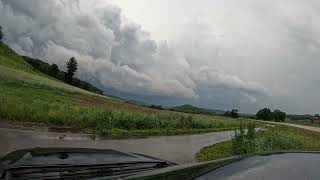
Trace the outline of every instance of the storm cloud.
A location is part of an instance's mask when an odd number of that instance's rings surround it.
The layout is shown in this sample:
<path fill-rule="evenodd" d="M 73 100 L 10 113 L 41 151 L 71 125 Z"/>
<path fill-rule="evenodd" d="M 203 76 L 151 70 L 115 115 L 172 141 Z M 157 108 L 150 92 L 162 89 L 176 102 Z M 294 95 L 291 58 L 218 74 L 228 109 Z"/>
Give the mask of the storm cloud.
<path fill-rule="evenodd" d="M 221 58 L 225 57 L 232 60 L 233 57 L 223 56 L 226 52 L 231 53 L 221 36 L 200 23 L 188 22 L 184 24 L 185 31 L 181 32 L 176 40 L 170 41 L 154 40 L 151 34 L 140 25 L 134 22 L 122 12 L 120 7 L 100 1 L 91 2 L 80 0 L 76 1 L 62 0 L 48 0 L 44 2 L 40 0 L 0 0 L 0 23 L 6 35 L 4 41 L 21 54 L 39 58 L 51 63 L 56 63 L 63 69 L 66 60 L 73 55 L 79 62 L 79 69 L 77 76 L 89 81 L 106 90 L 110 89 L 144 98 L 154 103 L 161 103 L 169 105 L 184 103 L 191 103 L 205 107 L 226 109 L 231 108 L 238 108 L 249 113 L 271 102 L 268 92 L 268 88 L 262 83 L 248 78 L 242 78 L 234 71 L 221 63 Z M 311 38 L 305 36 L 299 36 L 304 42 Z M 317 49 L 318 43 L 314 42 L 313 46 Z"/>

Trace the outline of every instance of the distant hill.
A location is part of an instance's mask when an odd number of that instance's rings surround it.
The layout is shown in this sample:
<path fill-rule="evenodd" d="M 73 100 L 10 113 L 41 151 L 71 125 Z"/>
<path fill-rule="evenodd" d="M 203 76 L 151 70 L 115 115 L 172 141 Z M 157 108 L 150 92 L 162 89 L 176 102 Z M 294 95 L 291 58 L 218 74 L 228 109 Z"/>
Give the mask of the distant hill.
<path fill-rule="evenodd" d="M 180 112 L 196 114 L 214 115 L 222 115 L 226 112 L 221 110 L 216 110 L 201 108 L 197 107 L 187 104 L 186 105 L 178 106 L 170 108 L 168 110 Z"/>

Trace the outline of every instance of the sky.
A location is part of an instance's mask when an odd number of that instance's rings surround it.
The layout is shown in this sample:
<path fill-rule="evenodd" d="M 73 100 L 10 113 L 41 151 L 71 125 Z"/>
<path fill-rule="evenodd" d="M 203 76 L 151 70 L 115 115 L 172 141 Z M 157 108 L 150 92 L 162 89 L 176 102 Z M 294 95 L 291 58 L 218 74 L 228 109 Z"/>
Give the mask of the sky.
<path fill-rule="evenodd" d="M 320 111 L 320 78 L 319 73 L 320 24 L 316 22 L 320 17 L 320 2 L 315 0 L 304 1 L 298 0 L 223 0 L 95 0 L 47 0 L 44 4 L 44 0 L 0 0 L 0 23 L 6 36 L 4 41 L 21 54 L 41 59 L 49 63 L 55 63 L 65 70 L 65 63 L 72 55 L 79 61 L 79 70 L 77 76 L 92 83 L 102 89 L 107 93 L 134 100 L 168 106 L 191 104 L 202 107 L 226 110 L 235 108 L 243 112 L 254 113 L 259 109 L 265 107 L 283 110 L 290 113 L 315 113 Z"/>

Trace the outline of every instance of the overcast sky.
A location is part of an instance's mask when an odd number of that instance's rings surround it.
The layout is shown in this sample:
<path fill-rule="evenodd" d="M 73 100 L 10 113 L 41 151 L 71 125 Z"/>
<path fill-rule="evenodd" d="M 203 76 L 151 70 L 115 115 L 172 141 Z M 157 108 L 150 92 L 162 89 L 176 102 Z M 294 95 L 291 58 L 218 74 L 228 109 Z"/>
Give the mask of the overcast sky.
<path fill-rule="evenodd" d="M 255 112 L 261 107 L 279 108 L 291 113 L 314 113 L 320 111 L 320 78 L 319 74 L 320 60 L 320 22 L 320 1 L 312 0 L 305 1 L 299 0 L 223 0 L 94 0 L 19 0 L 0 0 L 0 23 L 6 35 L 5 42 L 21 54 L 39 58 L 51 63 L 57 63 L 62 69 L 66 60 L 73 55 L 80 62 L 78 76 L 95 84 L 109 93 L 147 102 L 166 105 L 189 104 L 216 109 L 226 109 L 236 108 L 244 112 Z"/>

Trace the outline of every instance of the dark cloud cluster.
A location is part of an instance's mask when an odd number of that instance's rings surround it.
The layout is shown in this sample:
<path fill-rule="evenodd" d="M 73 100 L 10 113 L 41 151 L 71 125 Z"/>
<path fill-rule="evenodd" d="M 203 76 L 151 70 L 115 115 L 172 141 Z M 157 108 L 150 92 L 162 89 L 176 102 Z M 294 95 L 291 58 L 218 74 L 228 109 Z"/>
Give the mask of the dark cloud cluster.
<path fill-rule="evenodd" d="M 148 32 L 144 31 L 142 27 L 132 22 L 123 15 L 120 8 L 105 3 L 98 6 L 94 5 L 88 1 L 50 0 L 45 1 L 41 0 L 0 0 L 0 23 L 3 27 L 6 35 L 5 41 L 12 47 L 22 54 L 43 59 L 51 63 L 57 63 L 61 68 L 69 57 L 74 56 L 79 62 L 79 71 L 77 75 L 96 84 L 105 89 L 112 88 L 125 94 L 132 94 L 149 99 L 156 103 L 178 104 L 184 102 L 188 102 L 208 107 L 225 108 L 237 107 L 246 111 L 250 111 L 257 106 L 266 102 L 268 98 L 265 87 L 257 82 L 246 81 L 233 74 L 229 74 L 217 66 L 214 60 L 219 54 L 219 45 L 215 36 L 212 32 L 209 38 L 205 31 L 196 33 L 191 31 L 181 35 L 184 40 L 171 46 L 169 42 L 160 42 L 153 40 Z"/>

